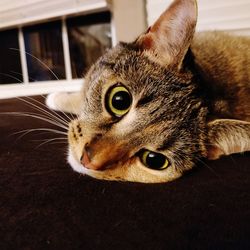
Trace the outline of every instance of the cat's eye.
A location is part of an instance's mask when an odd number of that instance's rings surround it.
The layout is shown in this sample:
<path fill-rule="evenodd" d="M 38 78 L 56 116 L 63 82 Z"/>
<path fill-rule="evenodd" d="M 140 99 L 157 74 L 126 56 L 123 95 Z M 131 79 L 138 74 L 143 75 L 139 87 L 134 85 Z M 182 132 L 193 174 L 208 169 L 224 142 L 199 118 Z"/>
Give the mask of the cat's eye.
<path fill-rule="evenodd" d="M 141 154 L 140 155 L 140 159 L 143 164 L 147 167 L 151 169 L 158 170 L 163 170 L 167 168 L 170 165 L 168 160 L 163 154 L 154 152 L 152 151 L 147 150 L 143 150 Z"/>
<path fill-rule="evenodd" d="M 120 85 L 115 85 L 114 87 L 110 89 L 107 93 L 105 103 L 106 101 L 106 107 L 109 113 L 110 113 L 115 116 L 120 117 L 121 117 L 126 114 L 129 110 L 132 102 L 132 98 L 130 93 L 129 92 L 124 86 Z"/>

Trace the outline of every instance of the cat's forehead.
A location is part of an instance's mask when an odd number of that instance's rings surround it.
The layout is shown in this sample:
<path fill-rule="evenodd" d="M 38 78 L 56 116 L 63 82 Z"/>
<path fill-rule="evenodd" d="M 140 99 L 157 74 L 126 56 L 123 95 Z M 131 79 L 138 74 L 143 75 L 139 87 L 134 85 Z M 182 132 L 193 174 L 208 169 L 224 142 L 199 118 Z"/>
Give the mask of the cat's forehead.
<path fill-rule="evenodd" d="M 191 81 L 191 80 L 188 74 L 183 74 L 158 64 L 150 59 L 143 52 L 138 50 L 133 44 L 120 43 L 116 46 L 103 55 L 96 63 L 89 72 L 88 77 L 89 84 L 94 88 L 98 88 L 99 84 L 103 85 L 111 78 L 117 78 L 117 81 L 121 81 L 128 86 L 127 87 L 131 88 L 135 91 L 139 91 L 142 89 L 159 89 L 164 88 L 176 83 L 183 85 L 185 88 Z M 159 93 L 164 93 L 160 91 L 156 91 Z"/>

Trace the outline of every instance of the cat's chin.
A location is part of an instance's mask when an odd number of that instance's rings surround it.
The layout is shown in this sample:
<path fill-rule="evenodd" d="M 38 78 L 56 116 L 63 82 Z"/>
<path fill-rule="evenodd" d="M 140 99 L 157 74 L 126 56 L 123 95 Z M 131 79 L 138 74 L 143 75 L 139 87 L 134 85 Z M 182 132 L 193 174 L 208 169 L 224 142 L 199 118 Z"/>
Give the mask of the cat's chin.
<path fill-rule="evenodd" d="M 81 163 L 76 160 L 71 150 L 72 149 L 69 149 L 68 156 L 67 158 L 68 162 L 74 171 L 79 172 L 77 173 L 87 174 L 88 170 L 88 169 L 84 167 Z"/>

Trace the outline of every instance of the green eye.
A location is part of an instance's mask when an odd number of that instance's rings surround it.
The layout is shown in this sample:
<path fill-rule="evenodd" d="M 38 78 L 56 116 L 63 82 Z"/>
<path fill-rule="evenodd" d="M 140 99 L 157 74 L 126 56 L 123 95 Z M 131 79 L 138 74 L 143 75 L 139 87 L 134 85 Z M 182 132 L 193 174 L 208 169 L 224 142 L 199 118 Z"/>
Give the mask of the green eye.
<path fill-rule="evenodd" d="M 147 167 L 151 169 L 159 170 L 163 170 L 167 168 L 169 166 L 169 162 L 167 158 L 162 154 L 147 150 L 146 150 L 141 153 L 140 158 L 141 162 Z"/>
<path fill-rule="evenodd" d="M 106 107 L 110 114 L 115 115 L 115 116 L 120 117 L 126 114 L 129 110 L 132 102 L 132 98 L 128 90 L 123 86 L 117 86 L 116 84 L 116 86 L 110 89 L 107 94 L 106 99 Z"/>

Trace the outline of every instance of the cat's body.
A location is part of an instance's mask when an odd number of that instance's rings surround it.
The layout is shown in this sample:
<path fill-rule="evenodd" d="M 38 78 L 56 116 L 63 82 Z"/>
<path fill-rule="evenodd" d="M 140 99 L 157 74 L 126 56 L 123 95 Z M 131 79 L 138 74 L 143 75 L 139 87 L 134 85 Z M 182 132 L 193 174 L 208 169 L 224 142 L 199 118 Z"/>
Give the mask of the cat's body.
<path fill-rule="evenodd" d="M 250 39 L 241 37 L 236 38 L 219 32 L 198 33 L 193 38 L 197 13 L 195 0 L 176 0 L 162 15 L 150 29 L 131 44 L 121 43 L 100 58 L 87 74 L 84 87 L 80 93 L 66 94 L 52 94 L 48 99 L 49 106 L 56 109 L 78 113 L 79 118 L 71 122 L 69 128 L 69 162 L 76 171 L 90 175 L 96 178 L 114 180 L 122 180 L 144 182 L 166 182 L 181 176 L 184 171 L 190 169 L 203 158 L 215 159 L 221 156 L 250 150 L 250 110 L 249 106 L 250 84 Z"/>
<path fill-rule="evenodd" d="M 249 105 L 250 97 L 250 38 L 246 37 L 233 36 L 222 32 L 203 32 L 195 34 L 191 47 L 195 59 L 195 63 L 199 68 L 202 78 L 203 78 L 202 83 L 207 85 L 207 91 L 211 92 L 209 99 L 214 101 L 210 104 L 211 109 L 210 113 L 214 116 L 209 119 L 218 118 L 236 119 L 250 121 L 250 109 Z"/>

